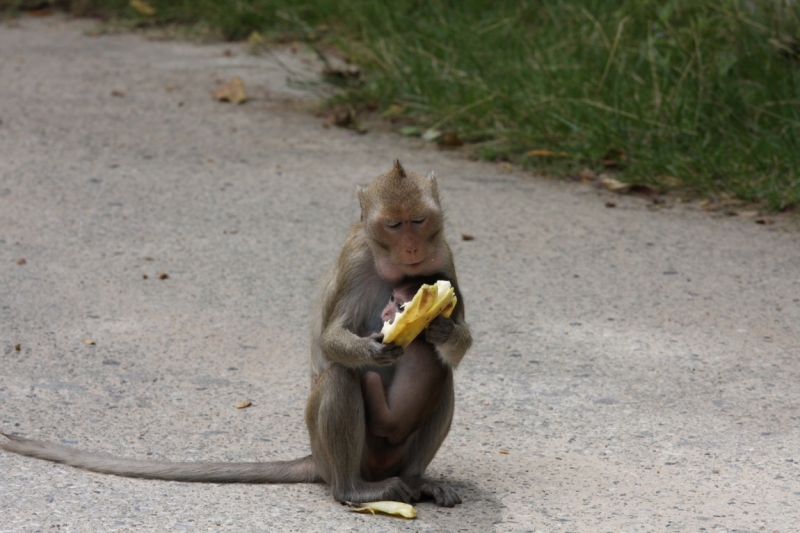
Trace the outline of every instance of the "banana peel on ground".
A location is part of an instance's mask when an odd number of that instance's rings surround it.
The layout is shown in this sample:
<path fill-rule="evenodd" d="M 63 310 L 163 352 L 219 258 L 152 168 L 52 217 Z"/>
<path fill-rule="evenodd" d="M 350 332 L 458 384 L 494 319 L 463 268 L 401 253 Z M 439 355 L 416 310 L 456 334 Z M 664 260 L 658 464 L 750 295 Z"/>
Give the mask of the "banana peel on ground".
<path fill-rule="evenodd" d="M 375 501 L 377 502 L 356 503 L 344 502 L 351 510 L 360 513 L 383 514 L 401 517 L 411 519 L 416 518 L 417 512 L 413 506 L 401 502 L 391 501 Z"/>
<path fill-rule="evenodd" d="M 383 336 L 383 343 L 387 344 L 392 343 L 405 348 L 439 315 L 449 317 L 454 309 L 457 302 L 454 288 L 449 281 L 439 280 L 433 285 L 422 285 L 411 301 L 405 303 L 403 309 L 395 315 L 393 322 L 385 322 L 381 332 Z"/>

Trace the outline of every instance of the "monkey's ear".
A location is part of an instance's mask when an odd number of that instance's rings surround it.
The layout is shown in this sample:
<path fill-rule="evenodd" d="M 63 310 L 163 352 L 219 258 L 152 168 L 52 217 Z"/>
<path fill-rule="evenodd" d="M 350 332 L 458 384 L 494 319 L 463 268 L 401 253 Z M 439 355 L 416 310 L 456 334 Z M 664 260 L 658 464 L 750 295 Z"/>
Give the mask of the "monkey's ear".
<path fill-rule="evenodd" d="M 361 211 L 361 219 L 363 222 L 364 214 L 364 200 L 365 190 L 362 186 L 358 185 L 357 188 L 357 196 L 359 203 Z"/>
<path fill-rule="evenodd" d="M 436 173 L 435 171 L 431 171 L 428 176 L 428 179 L 432 190 L 438 201 L 438 183 L 436 177 Z"/>
<path fill-rule="evenodd" d="M 393 171 L 396 172 L 399 177 L 406 177 L 406 172 L 398 158 L 393 161 Z"/>

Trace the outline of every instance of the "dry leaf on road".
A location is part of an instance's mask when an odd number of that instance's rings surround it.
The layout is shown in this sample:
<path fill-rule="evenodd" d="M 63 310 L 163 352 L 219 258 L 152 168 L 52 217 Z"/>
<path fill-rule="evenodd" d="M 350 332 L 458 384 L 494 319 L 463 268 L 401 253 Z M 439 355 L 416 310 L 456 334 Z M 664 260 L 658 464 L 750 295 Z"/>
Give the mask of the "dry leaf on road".
<path fill-rule="evenodd" d="M 604 173 L 598 176 L 598 180 L 601 185 L 607 189 L 611 191 L 625 193 L 630 187 L 630 185 L 624 183 Z"/>
<path fill-rule="evenodd" d="M 565 157 L 569 156 L 567 152 L 554 152 L 550 150 L 546 149 L 534 149 L 525 153 L 525 155 L 535 157 L 551 158 L 558 157 Z"/>
<path fill-rule="evenodd" d="M 247 99 L 247 98 L 242 77 L 236 76 L 216 89 L 213 93 L 213 97 L 221 101 L 226 101 L 235 104 L 239 104 L 244 103 Z"/>
<path fill-rule="evenodd" d="M 156 10 L 146 2 L 142 0 L 131 0 L 130 5 L 135 11 L 141 15 L 147 16 L 151 16 L 155 14 Z"/>
<path fill-rule="evenodd" d="M 588 168 L 583 168 L 578 174 L 578 176 L 583 183 L 587 183 L 596 180 L 598 176 L 595 172 Z"/>
<path fill-rule="evenodd" d="M 464 144 L 455 131 L 445 131 L 442 135 L 438 142 L 439 146 L 445 148 L 454 148 L 462 146 Z"/>

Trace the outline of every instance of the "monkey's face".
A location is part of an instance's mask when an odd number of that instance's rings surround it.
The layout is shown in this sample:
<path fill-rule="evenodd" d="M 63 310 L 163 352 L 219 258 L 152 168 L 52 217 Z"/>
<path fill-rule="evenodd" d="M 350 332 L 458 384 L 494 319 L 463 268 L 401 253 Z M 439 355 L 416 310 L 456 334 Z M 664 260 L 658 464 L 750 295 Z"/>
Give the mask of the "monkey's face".
<path fill-rule="evenodd" d="M 442 238 L 442 219 L 434 212 L 425 212 L 411 217 L 396 216 L 373 221 L 371 230 L 373 252 L 379 274 L 386 280 L 397 281 L 405 277 L 429 275 L 442 271 L 447 255 L 446 247 Z"/>
<path fill-rule="evenodd" d="M 405 277 L 428 275 L 439 272 L 451 256 L 442 235 L 443 215 L 438 195 L 438 187 L 434 174 L 426 178 L 404 169 L 396 160 L 392 170 L 376 178 L 367 188 L 358 188 L 358 197 L 361 208 L 361 218 L 378 272 L 385 281 L 396 282 Z"/>
<path fill-rule="evenodd" d="M 396 314 L 401 312 L 406 301 L 401 293 L 396 288 L 392 293 L 390 300 L 384 309 L 381 315 L 381 319 L 385 322 L 394 320 Z"/>
<path fill-rule="evenodd" d="M 405 304 L 414 298 L 414 294 L 409 287 L 402 285 L 393 289 L 390 300 L 382 313 L 381 317 L 384 322 L 393 321 L 397 313 L 403 311 Z"/>

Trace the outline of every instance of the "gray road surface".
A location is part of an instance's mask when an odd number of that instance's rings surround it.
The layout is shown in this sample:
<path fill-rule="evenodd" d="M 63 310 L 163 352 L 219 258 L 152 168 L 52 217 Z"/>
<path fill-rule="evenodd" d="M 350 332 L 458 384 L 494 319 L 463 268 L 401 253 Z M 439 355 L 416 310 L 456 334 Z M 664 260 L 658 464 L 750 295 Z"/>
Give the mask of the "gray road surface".
<path fill-rule="evenodd" d="M 91 36 L 92 23 L 49 18 L 0 28 L 0 430 L 131 457 L 182 460 L 264 460 L 293 458 L 309 452 L 302 414 L 308 387 L 308 322 L 315 281 L 328 269 L 358 212 L 354 188 L 389 168 L 394 157 L 416 172 L 438 171 L 448 212 L 449 234 L 476 342 L 456 375 L 457 411 L 451 433 L 428 472 L 457 486 L 465 503 L 452 510 L 421 503 L 417 521 L 357 515 L 335 503 L 323 485 L 257 486 L 204 485 L 121 479 L 0 453 L 0 532 L 223 531 L 287 531 L 800 532 L 800 235 L 738 218 L 717 219 L 684 207 L 651 212 L 639 198 L 618 197 L 613 210 L 589 187 L 542 180 L 454 157 L 415 140 L 321 128 L 321 121 L 286 100 L 299 97 L 270 58 L 249 57 L 239 45 L 153 42 L 134 35 Z M 242 75 L 253 98 L 242 107 L 219 103 L 209 96 L 220 80 Z M 254 405 L 239 411 L 232 405 L 246 398 Z M 287 51 L 286 60 L 305 67 Z"/>

